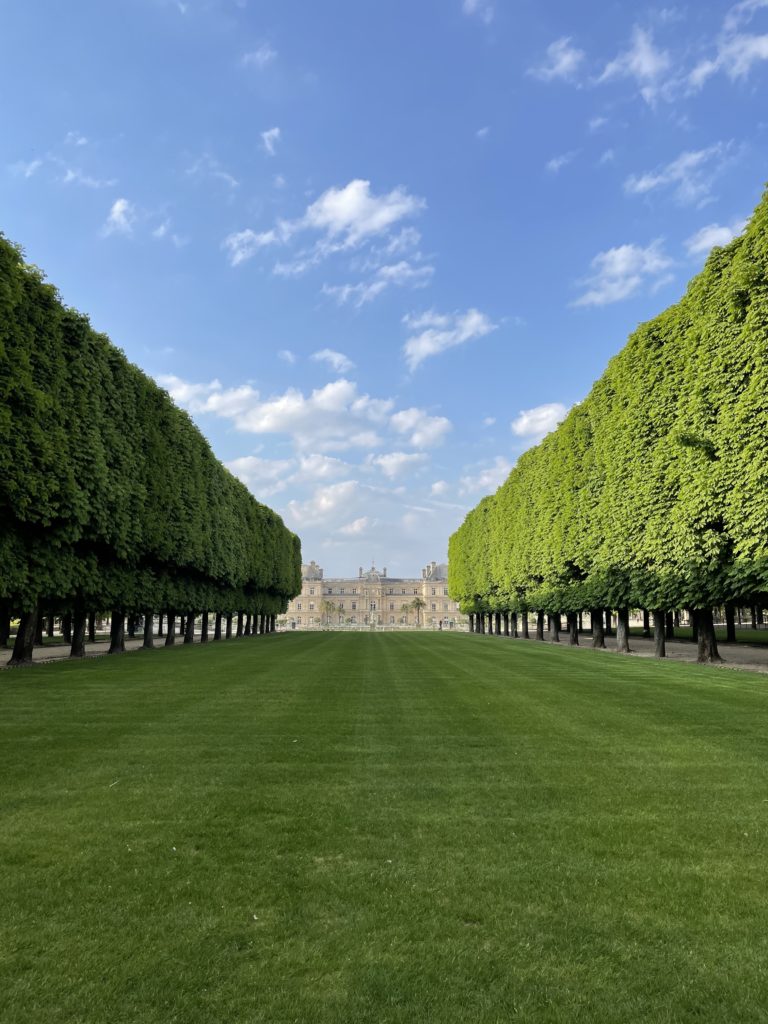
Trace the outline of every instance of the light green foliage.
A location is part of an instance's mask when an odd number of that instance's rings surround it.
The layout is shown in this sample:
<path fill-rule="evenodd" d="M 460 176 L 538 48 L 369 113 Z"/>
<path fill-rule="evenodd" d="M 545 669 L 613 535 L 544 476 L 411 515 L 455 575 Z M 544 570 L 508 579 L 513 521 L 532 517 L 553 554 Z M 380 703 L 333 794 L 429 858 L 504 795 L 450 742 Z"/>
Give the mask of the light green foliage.
<path fill-rule="evenodd" d="M 300 587 L 300 548 L 298 538 L 215 459 L 208 444 L 186 414 L 175 407 L 166 393 L 131 363 L 105 337 L 93 331 L 86 317 L 63 306 L 56 292 L 35 269 L 25 265 L 18 250 L 0 236 L 0 521 L 0 598 L 17 611 L 39 604 L 65 611 L 76 601 L 85 607 L 136 610 L 168 608 L 279 613 Z"/>
<path fill-rule="evenodd" d="M 466 611 L 537 608 L 565 611 L 598 606 L 701 607 L 730 601 L 760 602 L 768 591 L 768 194 L 763 200 L 743 236 L 714 251 L 680 302 L 634 332 L 589 394 L 541 444 L 524 454 L 497 493 L 482 500 L 450 540 L 450 591 Z"/>

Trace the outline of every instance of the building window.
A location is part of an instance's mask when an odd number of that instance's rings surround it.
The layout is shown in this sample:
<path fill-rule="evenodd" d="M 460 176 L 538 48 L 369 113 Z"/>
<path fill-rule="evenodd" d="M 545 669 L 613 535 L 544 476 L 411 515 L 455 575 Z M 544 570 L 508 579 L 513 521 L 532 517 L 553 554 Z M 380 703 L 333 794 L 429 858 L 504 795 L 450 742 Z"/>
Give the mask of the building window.
<path fill-rule="evenodd" d="M 402 595 L 404 595 L 406 594 L 406 590 L 407 589 L 403 588 L 401 590 Z"/>
<path fill-rule="evenodd" d="M 356 610 L 357 605 L 356 602 L 352 602 L 352 609 L 353 611 Z M 353 621 L 355 621 L 354 619 L 353 617 Z"/>
<path fill-rule="evenodd" d="M 341 595 L 345 594 L 345 588 L 341 587 L 343 588 L 340 588 L 339 592 Z"/>
<path fill-rule="evenodd" d="M 375 611 L 376 609 L 376 602 L 374 601 L 372 601 L 370 605 L 370 609 L 371 611 Z"/>
<path fill-rule="evenodd" d="M 297 620 L 297 624 L 300 625 L 302 624 L 302 620 L 301 616 L 298 616 L 296 622 Z"/>
<path fill-rule="evenodd" d="M 449 603 L 445 602 L 443 604 L 443 610 L 446 611 L 448 610 L 448 604 Z"/>
<path fill-rule="evenodd" d="M 393 594 L 394 592 L 393 588 L 389 588 L 388 590 L 388 594 Z"/>
<path fill-rule="evenodd" d="M 302 606 L 301 602 L 297 602 L 296 607 L 296 609 L 300 611 L 302 607 Z"/>
<path fill-rule="evenodd" d="M 431 604 L 431 609 L 433 612 L 436 611 L 436 604 L 434 603 Z"/>
<path fill-rule="evenodd" d="M 389 610 L 392 611 L 394 610 L 394 603 L 390 602 L 389 606 Z"/>
<path fill-rule="evenodd" d="M 436 589 L 434 588 L 432 588 L 431 591 L 432 596 L 436 596 Z"/>
<path fill-rule="evenodd" d="M 344 603 L 343 601 L 338 604 L 339 611 L 343 611 L 344 609 Z"/>
<path fill-rule="evenodd" d="M 417 588 L 415 588 L 414 587 L 413 592 L 414 595 L 418 595 L 419 592 Z"/>
<path fill-rule="evenodd" d="M 389 622 L 390 624 L 394 624 L 395 621 L 394 616 L 390 616 L 389 618 Z"/>
<path fill-rule="evenodd" d="M 444 587 L 444 595 L 448 595 L 448 588 L 446 587 Z"/>
<path fill-rule="evenodd" d="M 351 618 L 351 622 L 352 624 L 356 624 L 357 620 L 356 621 L 356 616 L 352 616 Z"/>
<path fill-rule="evenodd" d="M 352 595 L 357 594 L 357 588 L 352 588 Z"/>
<path fill-rule="evenodd" d="M 314 587 L 310 587 L 310 595 L 314 595 L 315 589 Z"/>
<path fill-rule="evenodd" d="M 309 610 L 311 611 L 314 610 L 315 606 L 314 602 L 310 602 L 309 606 Z"/>

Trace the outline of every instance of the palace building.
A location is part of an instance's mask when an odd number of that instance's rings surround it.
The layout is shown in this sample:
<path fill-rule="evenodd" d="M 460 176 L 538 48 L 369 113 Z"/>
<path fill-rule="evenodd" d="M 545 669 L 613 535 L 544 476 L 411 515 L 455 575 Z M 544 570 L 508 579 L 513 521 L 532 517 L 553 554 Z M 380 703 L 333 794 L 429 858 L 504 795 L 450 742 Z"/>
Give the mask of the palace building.
<path fill-rule="evenodd" d="M 467 628 L 469 617 L 460 613 L 457 603 L 448 596 L 447 565 L 432 562 L 423 569 L 420 577 L 398 578 L 388 576 L 386 568 L 379 570 L 373 565 L 367 571 L 360 567 L 357 578 L 324 578 L 323 569 L 313 561 L 302 566 L 302 593 L 290 601 L 287 613 L 277 621 L 287 629 L 350 628 L 361 627 L 456 629 Z"/>

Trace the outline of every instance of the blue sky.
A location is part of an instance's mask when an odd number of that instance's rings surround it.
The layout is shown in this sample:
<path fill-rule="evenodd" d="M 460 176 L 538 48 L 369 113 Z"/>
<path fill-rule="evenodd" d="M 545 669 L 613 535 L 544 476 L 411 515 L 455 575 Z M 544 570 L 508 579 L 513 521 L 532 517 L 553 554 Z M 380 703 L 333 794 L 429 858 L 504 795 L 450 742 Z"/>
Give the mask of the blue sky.
<path fill-rule="evenodd" d="M 342 0 L 109 0 L 5 0 L 1 23 L 6 102 L 0 110 L 0 227 L 79 309 L 189 410 L 220 458 L 301 535 L 305 559 L 316 558 L 330 574 L 349 574 L 373 558 L 393 574 L 409 574 L 446 555 L 448 537 L 479 498 L 496 488 L 519 456 L 584 395 L 635 326 L 676 300 L 711 248 L 736 234 L 763 192 L 768 135 L 768 0 L 669 6 L 505 0 L 389 0 L 387 4 Z"/>

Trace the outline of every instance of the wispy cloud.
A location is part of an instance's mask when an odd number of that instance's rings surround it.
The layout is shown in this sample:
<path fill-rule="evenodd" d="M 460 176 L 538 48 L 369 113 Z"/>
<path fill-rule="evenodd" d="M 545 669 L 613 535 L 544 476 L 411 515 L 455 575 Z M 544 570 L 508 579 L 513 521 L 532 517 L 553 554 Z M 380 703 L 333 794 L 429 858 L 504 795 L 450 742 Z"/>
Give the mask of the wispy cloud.
<path fill-rule="evenodd" d="M 191 178 L 200 180 L 211 179 L 223 182 L 230 189 L 235 189 L 239 187 L 239 181 L 223 167 L 217 158 L 209 153 L 204 153 L 187 168 L 185 173 Z"/>
<path fill-rule="evenodd" d="M 249 228 L 239 232 L 233 232 L 224 239 L 221 247 L 227 252 L 231 267 L 237 266 L 249 260 L 262 248 L 272 245 L 276 240 L 274 231 L 269 231 L 257 233 Z"/>
<path fill-rule="evenodd" d="M 43 166 L 44 161 L 41 159 L 34 159 L 28 162 L 22 161 L 18 161 L 11 165 L 10 169 L 13 174 L 28 179 L 34 176 L 39 169 Z"/>
<path fill-rule="evenodd" d="M 101 179 L 88 175 L 79 168 L 67 167 L 61 180 L 65 184 L 78 184 L 88 188 L 97 189 L 110 187 L 114 187 L 117 183 L 116 179 Z"/>
<path fill-rule="evenodd" d="M 564 153 L 550 159 L 545 166 L 547 171 L 552 174 L 556 174 L 564 167 L 571 163 L 577 155 L 577 151 L 569 151 L 571 152 Z"/>
<path fill-rule="evenodd" d="M 592 274 L 583 281 L 588 289 L 574 302 L 574 306 L 602 306 L 629 298 L 647 283 L 655 290 L 670 280 L 669 271 L 674 262 L 664 252 L 661 240 L 656 240 L 645 248 L 632 244 L 626 244 L 598 253 L 591 262 Z"/>
<path fill-rule="evenodd" d="M 391 452 L 380 455 L 372 456 L 367 460 L 368 464 L 378 467 L 384 475 L 390 479 L 396 478 L 411 470 L 423 465 L 427 460 L 427 456 L 422 453 Z"/>
<path fill-rule="evenodd" d="M 326 348 L 312 354 L 310 358 L 316 362 L 324 362 L 337 373 L 348 373 L 354 368 L 355 364 L 343 353 Z"/>
<path fill-rule="evenodd" d="M 69 131 L 66 135 L 64 141 L 66 145 L 83 146 L 88 145 L 88 139 L 80 133 L 75 131 Z"/>
<path fill-rule="evenodd" d="M 570 81 L 574 79 L 586 56 L 584 51 L 577 48 L 571 44 L 571 37 L 562 37 L 547 46 L 546 58 L 543 63 L 528 70 L 528 74 L 542 81 L 547 82 L 558 80 Z"/>
<path fill-rule="evenodd" d="M 137 218 L 135 205 L 126 198 L 118 198 L 112 206 L 102 230 L 103 235 L 108 236 L 114 234 L 131 235 Z"/>
<path fill-rule="evenodd" d="M 272 157 L 276 155 L 276 147 L 281 137 L 281 131 L 279 127 L 274 127 L 265 131 L 261 132 L 261 137 L 264 148 L 268 155 Z"/>
<path fill-rule="evenodd" d="M 486 0 L 462 0 L 462 8 L 465 14 L 479 17 L 484 24 L 490 24 L 493 20 L 495 12 L 494 5 Z"/>
<path fill-rule="evenodd" d="M 700 203 L 709 197 L 714 180 L 720 172 L 733 144 L 720 142 L 712 146 L 700 150 L 683 152 L 672 162 L 654 171 L 638 175 L 632 175 L 625 180 L 624 187 L 626 192 L 635 195 L 644 194 L 661 188 L 672 188 L 676 199 L 683 204 Z"/>
<path fill-rule="evenodd" d="M 276 50 L 269 44 L 265 42 L 261 44 L 258 48 L 243 55 L 241 59 L 241 65 L 245 67 L 255 67 L 260 70 L 263 70 L 275 61 L 278 55 Z"/>
<path fill-rule="evenodd" d="M 290 350 L 286 349 L 282 349 L 277 352 L 278 358 L 290 365 L 296 364 L 296 355 Z"/>
<path fill-rule="evenodd" d="M 708 79 L 719 72 L 723 72 L 733 80 L 744 78 L 749 74 L 755 64 L 768 60 L 768 34 L 754 34 L 743 30 L 758 12 L 768 8 L 768 0 L 743 0 L 728 11 L 725 17 L 714 55 L 699 62 L 689 74 L 688 81 L 691 89 L 695 91 L 700 90 Z"/>
<path fill-rule="evenodd" d="M 657 49 L 654 43 L 652 32 L 636 26 L 633 31 L 630 47 L 608 63 L 597 81 L 603 83 L 619 79 L 631 79 L 635 81 L 643 98 L 648 104 L 653 105 L 663 90 L 664 84 L 672 65 L 671 57 L 667 51 Z"/>
<path fill-rule="evenodd" d="M 426 264 L 416 265 L 404 260 L 394 264 L 385 265 L 378 268 L 370 279 L 358 283 L 332 286 L 327 284 L 323 286 L 323 293 L 332 297 L 341 305 L 350 302 L 358 308 L 373 300 L 391 286 L 420 288 L 428 285 L 434 274 L 434 267 Z"/>
<path fill-rule="evenodd" d="M 484 140 L 489 136 L 490 132 L 490 126 L 484 126 L 479 129 L 475 132 L 476 137 L 480 140 Z"/>
<path fill-rule="evenodd" d="M 716 223 L 708 224 L 686 240 L 685 245 L 689 256 L 698 256 L 708 253 L 713 247 L 726 245 L 743 232 L 748 222 L 744 219 L 737 219 L 729 225 L 721 225 Z"/>
<path fill-rule="evenodd" d="M 514 466 L 504 456 L 498 455 L 491 464 L 480 468 L 478 472 L 461 476 L 459 483 L 459 494 L 468 495 L 483 493 L 489 493 L 496 490 L 506 479 Z"/>
<path fill-rule="evenodd" d="M 403 321 L 410 330 L 418 332 L 408 338 L 403 348 L 403 352 L 409 368 L 412 372 L 426 359 L 472 340 L 480 338 L 497 329 L 498 325 L 492 322 L 487 315 L 474 308 L 461 313 L 442 314 L 432 311 L 417 315 L 411 314 L 406 316 Z"/>

